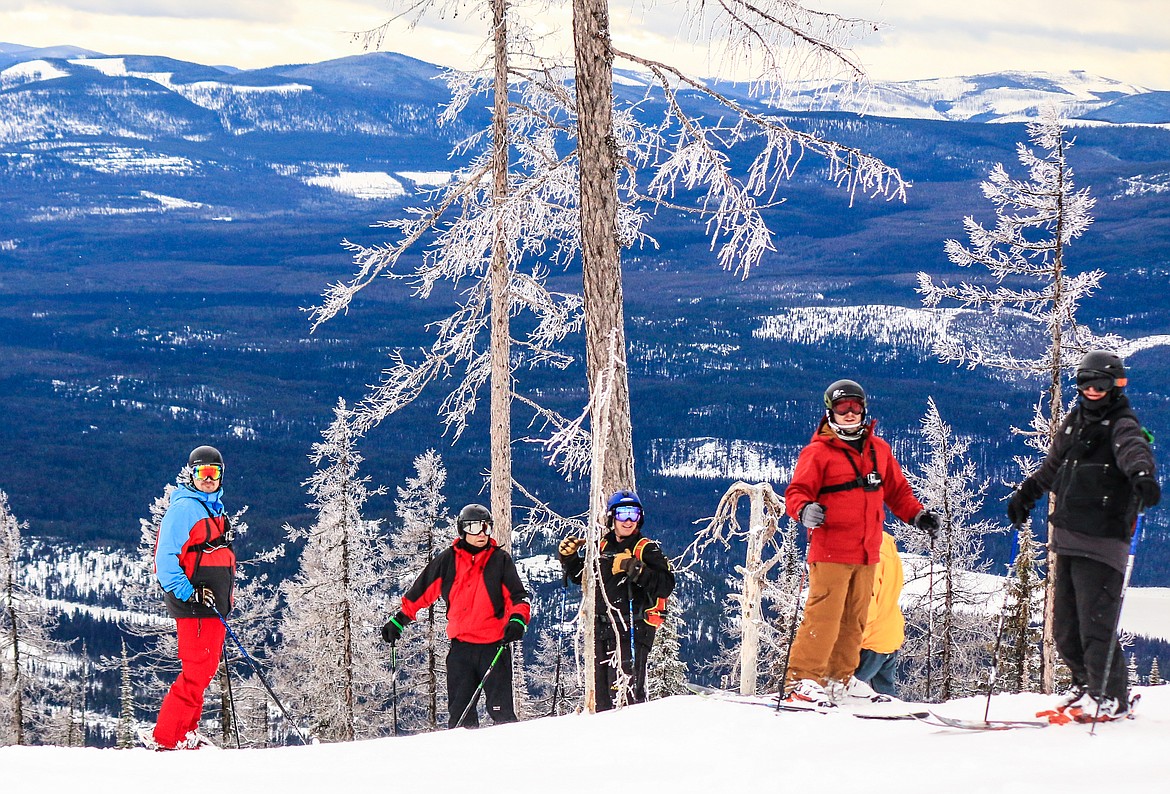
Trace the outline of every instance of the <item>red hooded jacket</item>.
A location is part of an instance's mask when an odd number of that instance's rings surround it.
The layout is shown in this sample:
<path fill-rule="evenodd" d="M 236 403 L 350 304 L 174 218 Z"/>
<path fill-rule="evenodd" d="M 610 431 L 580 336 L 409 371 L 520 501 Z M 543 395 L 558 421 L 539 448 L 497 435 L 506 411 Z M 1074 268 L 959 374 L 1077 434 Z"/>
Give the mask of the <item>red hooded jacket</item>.
<path fill-rule="evenodd" d="M 823 417 L 812 439 L 800 453 L 791 482 L 785 491 L 786 511 L 797 522 L 802 509 L 811 502 L 818 502 L 825 507 L 825 520 L 822 526 L 810 531 L 808 561 L 853 564 L 878 564 L 886 506 L 902 521 L 909 523 L 924 508 L 914 495 L 887 442 L 875 435 L 873 421 L 867 426 L 861 453 L 840 439 Z M 871 491 L 858 486 L 831 490 L 870 475 L 876 471 L 882 483 Z"/>

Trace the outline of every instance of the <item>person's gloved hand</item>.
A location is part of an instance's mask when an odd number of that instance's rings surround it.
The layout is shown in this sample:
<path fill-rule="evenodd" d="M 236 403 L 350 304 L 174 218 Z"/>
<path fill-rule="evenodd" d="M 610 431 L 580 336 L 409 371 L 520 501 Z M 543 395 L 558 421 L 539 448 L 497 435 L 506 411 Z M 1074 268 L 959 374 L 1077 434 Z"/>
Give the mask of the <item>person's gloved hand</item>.
<path fill-rule="evenodd" d="M 1145 474 L 1141 474 L 1134 479 L 1133 484 L 1133 488 L 1142 509 L 1155 506 L 1160 502 L 1160 486 L 1156 479 L 1149 475 Z"/>
<path fill-rule="evenodd" d="M 801 509 L 800 514 L 800 521 L 806 528 L 811 529 L 817 528 L 823 524 L 825 519 L 825 507 L 819 503 L 815 502 L 810 502 Z"/>
<path fill-rule="evenodd" d="M 521 640 L 524 635 L 527 627 L 519 617 L 513 617 L 507 623 L 505 627 L 502 641 L 505 644 Z"/>
<path fill-rule="evenodd" d="M 187 600 L 187 604 L 202 606 L 215 610 L 216 604 L 214 594 L 210 587 L 203 585 L 196 585 L 192 594 Z"/>
<path fill-rule="evenodd" d="M 936 540 L 941 526 L 939 519 L 933 512 L 927 510 L 923 510 L 915 517 L 913 522 L 916 528 L 926 532 L 932 541 Z"/>
<path fill-rule="evenodd" d="M 615 559 L 614 574 L 624 573 L 630 582 L 636 582 L 642 574 L 645 569 L 645 564 L 630 553 L 627 552 Z"/>
<path fill-rule="evenodd" d="M 1027 520 L 1035 503 L 1024 492 L 1022 488 L 1013 493 L 1009 501 L 1007 509 L 1007 516 L 1013 525 L 1021 525 Z"/>
<path fill-rule="evenodd" d="M 630 563 L 630 561 L 635 559 L 631 551 L 624 550 L 614 556 L 612 562 L 611 570 L 612 574 L 616 576 L 626 573 L 626 569 Z"/>
<path fill-rule="evenodd" d="M 568 536 L 561 541 L 558 547 L 558 552 L 561 557 L 570 557 L 576 554 L 578 550 L 584 543 L 586 539 L 582 537 Z"/>
<path fill-rule="evenodd" d="M 382 627 L 381 634 L 384 641 L 392 645 L 396 643 L 401 636 L 405 627 L 411 620 L 400 611 L 393 617 Z"/>

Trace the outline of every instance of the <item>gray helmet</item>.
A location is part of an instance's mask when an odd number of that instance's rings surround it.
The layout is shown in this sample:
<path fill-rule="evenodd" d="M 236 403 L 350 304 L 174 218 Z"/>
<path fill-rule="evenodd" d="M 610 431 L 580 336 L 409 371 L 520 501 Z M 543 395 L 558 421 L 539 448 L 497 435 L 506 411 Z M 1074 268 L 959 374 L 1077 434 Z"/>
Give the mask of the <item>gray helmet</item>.
<path fill-rule="evenodd" d="M 460 512 L 457 518 L 457 529 L 460 535 L 465 534 L 465 528 L 466 524 L 477 521 L 489 523 L 489 525 L 493 523 L 491 512 L 483 505 L 473 503 L 465 506 Z"/>
<path fill-rule="evenodd" d="M 1092 350 L 1085 354 L 1078 365 L 1076 372 L 1077 382 L 1081 383 L 1095 379 L 1112 379 L 1114 387 L 1124 387 L 1127 383 L 1126 369 L 1121 358 L 1117 354 L 1103 350 Z"/>

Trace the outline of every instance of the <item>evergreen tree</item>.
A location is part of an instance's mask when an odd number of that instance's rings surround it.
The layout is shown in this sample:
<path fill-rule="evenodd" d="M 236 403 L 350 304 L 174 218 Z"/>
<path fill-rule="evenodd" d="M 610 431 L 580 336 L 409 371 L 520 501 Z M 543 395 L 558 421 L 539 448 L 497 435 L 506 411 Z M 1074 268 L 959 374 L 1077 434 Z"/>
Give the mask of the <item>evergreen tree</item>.
<path fill-rule="evenodd" d="M 391 673 L 379 634 L 385 611 L 384 590 L 387 551 L 377 522 L 364 519 L 361 511 L 369 496 L 383 491 L 368 489 L 368 478 L 358 477 L 362 457 L 357 451 L 351 411 L 339 400 L 333 421 L 323 433 L 323 441 L 314 444 L 311 458 L 318 469 L 305 484 L 313 500 L 309 506 L 318 512 L 314 525 L 305 530 L 285 526 L 289 542 L 305 540 L 297 573 L 280 587 L 285 601 L 280 627 L 283 639 L 280 658 L 281 679 L 289 691 L 297 693 L 297 712 L 311 716 L 311 734 L 325 741 L 344 741 L 381 735 L 389 718 Z"/>
<path fill-rule="evenodd" d="M 116 737 L 118 749 L 126 749 L 136 746 L 138 742 L 136 733 L 135 704 L 135 690 L 131 670 L 130 658 L 124 638 L 121 643 L 119 700 L 120 706 Z"/>
<path fill-rule="evenodd" d="M 675 695 L 688 694 L 688 667 L 681 657 L 680 630 L 683 625 L 682 611 L 679 598 L 673 596 L 668 602 L 663 622 L 656 632 L 654 643 L 648 662 L 647 683 L 647 699 L 652 700 Z"/>
<path fill-rule="evenodd" d="M 1041 645 L 1040 619 L 1042 614 L 1044 594 L 1043 583 L 1038 571 L 1039 559 L 1043 552 L 1033 535 L 1030 524 L 1019 527 L 1018 553 L 1010 570 L 1004 601 L 1000 608 L 1004 610 L 1000 658 L 998 662 L 998 688 L 1003 691 L 1016 692 L 1040 691 Z"/>
<path fill-rule="evenodd" d="M 0 490 L 0 745 L 23 745 L 44 742 L 51 731 L 51 712 L 61 701 L 61 687 L 52 677 L 50 668 L 55 656 L 63 652 L 68 645 L 50 638 L 58 620 L 49 610 L 41 596 L 24 584 L 21 533 L 27 524 L 19 522 L 11 511 L 6 493 Z"/>
<path fill-rule="evenodd" d="M 1148 678 L 1148 686 L 1160 686 L 1163 682 L 1161 678 L 1158 659 L 1156 656 L 1152 661 Z"/>
<path fill-rule="evenodd" d="M 928 399 L 927 412 L 922 421 L 920 433 L 929 450 L 921 475 L 907 471 L 907 478 L 925 507 L 939 516 L 941 527 L 937 541 L 932 541 L 922 533 L 899 531 L 904 550 L 925 555 L 927 559 L 925 575 L 920 569 L 915 575 L 928 577 L 926 592 L 911 601 L 908 617 L 908 640 L 901 655 L 904 674 L 903 690 L 928 700 L 946 700 L 972 693 L 972 689 L 992 627 L 983 610 L 971 608 L 983 599 L 976 574 L 986 571 L 987 563 L 982 561 L 984 536 L 996 530 L 989 521 L 973 521 L 982 506 L 987 484 L 979 478 L 969 457 L 971 441 L 956 437 L 951 426 L 944 421 L 932 397 Z"/>
<path fill-rule="evenodd" d="M 1067 154 L 1073 143 L 1055 109 L 1049 108 L 1025 127 L 1030 141 L 1042 154 L 1021 143 L 1016 147 L 1019 160 L 1029 173 L 1029 181 L 1012 180 L 1003 164 L 996 164 L 981 188 L 996 210 L 996 226 L 988 229 L 969 215 L 963 222 L 971 245 L 948 239 L 944 248 L 951 261 L 961 267 L 984 265 L 996 283 L 936 284 L 928 273 L 917 274 L 924 305 L 934 308 L 945 300 L 957 302 L 961 307 L 980 307 L 994 314 L 1012 308 L 1026 311 L 1034 323 L 1033 332 L 1023 326 L 1008 338 L 999 334 L 940 334 L 933 348 L 941 360 L 991 368 L 1044 382 L 1044 393 L 1035 406 L 1029 430 L 1016 429 L 1041 456 L 1046 453 L 1065 413 L 1061 377 L 1087 350 L 1100 347 L 1118 350 L 1123 340 L 1113 336 L 1098 337 L 1076 319 L 1080 302 L 1097 288 L 1105 273 L 1093 269 L 1072 276 L 1065 249 L 1088 229 L 1095 200 L 1084 190 L 1075 190 Z M 1051 693 L 1055 680 L 1056 655 L 1051 626 L 1053 580 L 1047 577 L 1043 628 L 1041 688 Z M 1039 458 L 1018 459 L 1024 477 L 1037 467 Z M 1023 279 L 1040 283 L 1033 289 L 1002 286 L 1005 280 L 1013 284 Z M 1046 568 L 1054 567 L 1050 550 Z"/>
<path fill-rule="evenodd" d="M 389 563 L 390 602 L 387 607 L 387 615 L 396 612 L 399 597 L 410 585 L 430 560 L 451 543 L 451 524 L 444 494 L 447 474 L 440 455 L 432 449 L 414 459 L 415 476 L 408 478 L 405 487 L 397 488 L 396 513 L 403 524 L 390 540 Z M 445 659 L 449 646 L 446 630 L 446 615 L 441 598 L 421 613 L 396 645 L 396 684 L 400 730 L 436 730 L 446 723 Z"/>

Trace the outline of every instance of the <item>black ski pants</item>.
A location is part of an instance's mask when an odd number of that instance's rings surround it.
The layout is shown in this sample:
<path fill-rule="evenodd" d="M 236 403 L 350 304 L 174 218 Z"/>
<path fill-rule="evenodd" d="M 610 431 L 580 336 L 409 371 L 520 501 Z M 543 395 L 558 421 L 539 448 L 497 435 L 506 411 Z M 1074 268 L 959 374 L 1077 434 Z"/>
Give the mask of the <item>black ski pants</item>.
<path fill-rule="evenodd" d="M 595 645 L 596 711 L 613 709 L 618 699 L 618 673 L 611 660 L 616 649 L 620 657 L 622 670 L 629 680 L 631 686 L 627 687 L 625 698 L 627 704 L 645 702 L 648 659 L 653 645 L 655 629 L 641 620 L 635 619 L 633 637 L 633 663 L 631 667 L 631 640 L 627 614 L 616 617 L 617 633 L 609 620 L 598 620 L 595 626 Z"/>
<path fill-rule="evenodd" d="M 459 727 L 457 723 L 482 681 L 487 713 L 494 723 L 517 722 L 513 701 L 512 679 L 513 675 L 511 651 L 510 646 L 504 646 L 497 663 L 491 668 L 492 661 L 500 647 L 499 643 L 484 644 L 470 643 L 452 639 L 447 657 L 447 675 L 449 728 Z M 479 728 L 478 703 L 468 711 L 462 723 L 462 727 Z M 492 672 L 485 678 L 490 666 Z"/>
<path fill-rule="evenodd" d="M 1123 573 L 1104 563 L 1084 557 L 1058 554 L 1054 598 L 1054 638 L 1058 652 L 1071 671 L 1074 683 L 1086 686 L 1095 695 L 1102 693 L 1125 704 L 1128 695 L 1127 665 L 1115 632 L 1121 601 Z M 1111 644 L 1114 650 L 1107 683 L 1103 686 L 1106 660 Z"/>

